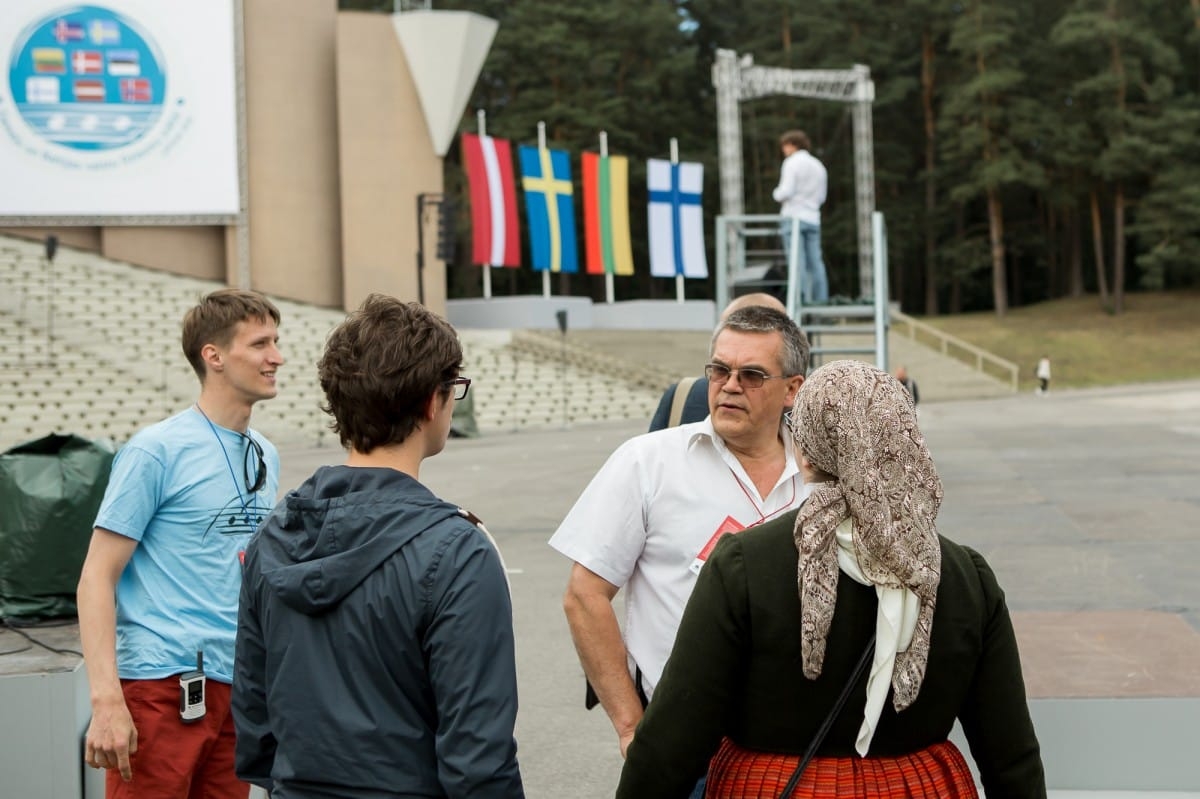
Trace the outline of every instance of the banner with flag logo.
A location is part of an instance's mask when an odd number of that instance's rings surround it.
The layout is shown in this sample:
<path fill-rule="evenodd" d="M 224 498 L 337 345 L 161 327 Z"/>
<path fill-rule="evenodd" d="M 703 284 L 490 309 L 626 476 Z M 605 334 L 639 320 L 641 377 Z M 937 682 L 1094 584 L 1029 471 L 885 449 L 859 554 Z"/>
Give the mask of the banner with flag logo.
<path fill-rule="evenodd" d="M 627 276 L 634 273 L 629 222 L 628 197 L 628 159 L 622 156 L 603 156 L 585 151 L 582 155 L 582 173 L 585 235 L 586 271 L 591 274 L 613 274 Z"/>
<path fill-rule="evenodd" d="M 701 198 L 703 186 L 703 167 L 702 163 L 688 162 L 674 164 L 667 160 L 650 159 L 647 163 L 649 234 L 651 274 L 656 277 L 673 277 L 680 275 L 690 278 L 705 278 L 708 274 L 704 240 Z"/>
<path fill-rule="evenodd" d="M 506 140 L 464 133 L 462 137 L 463 160 L 468 176 L 473 231 L 472 262 L 480 265 L 516 267 L 520 265 L 520 252 L 516 197 L 511 144 Z"/>
<path fill-rule="evenodd" d="M 0 42 L 5 56 L 0 95 L 0 185 L 21 187 L 21 191 L 0 191 L 0 218 L 206 217 L 205 224 L 234 224 L 243 207 L 238 139 L 238 63 L 235 37 L 243 3 L 238 0 L 73 2 L 42 0 L 0 0 Z"/>
<path fill-rule="evenodd" d="M 574 273 L 578 271 L 578 262 L 569 156 L 566 151 L 520 146 L 519 154 L 532 254 L 533 268 L 537 271 Z"/>

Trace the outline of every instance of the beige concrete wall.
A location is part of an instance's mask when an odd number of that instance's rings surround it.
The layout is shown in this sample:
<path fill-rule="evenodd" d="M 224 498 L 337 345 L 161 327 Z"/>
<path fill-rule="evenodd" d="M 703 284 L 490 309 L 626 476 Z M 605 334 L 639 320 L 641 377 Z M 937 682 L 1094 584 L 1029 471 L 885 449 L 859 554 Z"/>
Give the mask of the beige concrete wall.
<path fill-rule="evenodd" d="M 101 228 L 97 227 L 48 228 L 38 227 L 23 227 L 21 228 L 0 228 L 0 234 L 41 241 L 48 235 L 52 233 L 58 237 L 61 245 L 89 252 L 100 252 Z"/>
<path fill-rule="evenodd" d="M 225 281 L 226 277 L 225 262 L 225 228 L 221 226 L 197 226 L 181 227 L 146 226 L 142 227 L 106 227 L 101 230 L 101 254 L 108 258 L 138 265 L 146 266 L 166 272 L 209 280 Z"/>
<path fill-rule="evenodd" d="M 227 231 L 231 233 L 235 229 L 218 226 L 109 226 L 102 227 L 18 228 L 0 228 L 0 234 L 40 240 L 52 232 L 59 237 L 60 244 L 139 266 L 192 277 L 236 283 L 235 250 L 227 246 Z"/>
<path fill-rule="evenodd" d="M 251 286 L 262 291 L 310 303 L 338 307 L 342 302 L 338 169 L 338 144 L 335 60 L 337 0 L 245 0 L 244 7 L 245 68 L 246 74 Z"/>
<path fill-rule="evenodd" d="M 346 309 L 355 308 L 370 292 L 383 292 L 407 300 L 418 300 L 416 259 L 417 247 L 416 203 L 418 193 L 442 191 L 442 161 L 433 150 L 417 92 L 389 16 L 359 12 L 341 12 L 337 19 L 337 94 L 341 175 L 343 296 Z M 426 228 L 427 261 L 424 271 L 424 304 L 445 315 L 445 266 L 431 255 L 436 243 L 434 226 Z"/>

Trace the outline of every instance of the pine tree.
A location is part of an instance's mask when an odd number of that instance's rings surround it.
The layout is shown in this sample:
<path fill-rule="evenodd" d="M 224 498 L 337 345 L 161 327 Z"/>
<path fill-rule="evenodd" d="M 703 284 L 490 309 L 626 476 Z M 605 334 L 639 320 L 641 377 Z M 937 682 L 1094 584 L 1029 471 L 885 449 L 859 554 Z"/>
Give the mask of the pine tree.
<path fill-rule="evenodd" d="M 963 4 L 961 13 L 953 24 L 949 47 L 963 68 L 960 82 L 949 90 L 942 124 L 947 158 L 966 168 L 964 178 L 950 193 L 953 200 L 966 201 L 981 197 L 985 200 L 989 239 L 993 307 L 997 315 L 1005 315 L 1009 304 L 1004 219 L 1004 190 L 1015 185 L 1038 187 L 1045 181 L 1042 167 L 1023 152 L 1038 115 L 1037 103 L 1025 95 L 1027 81 L 1019 55 L 1023 50 L 1019 42 L 1030 33 L 1019 25 L 1020 5 L 1004 0 L 973 0 Z"/>
<path fill-rule="evenodd" d="M 1095 161 L 1094 176 L 1102 181 L 1112 207 L 1112 310 L 1118 314 L 1123 310 L 1127 265 L 1127 215 L 1145 185 L 1154 182 L 1155 171 L 1169 164 L 1172 148 L 1163 138 L 1171 134 L 1170 126 L 1186 119 L 1196 120 L 1172 102 L 1174 91 L 1172 76 L 1179 71 L 1178 54 L 1155 33 L 1143 4 L 1121 0 L 1077 0 L 1053 29 L 1052 38 L 1064 51 L 1075 53 L 1080 73 L 1075 76 L 1074 92 L 1086 104 L 1093 127 L 1100 131 L 1101 145 Z M 1173 220 L 1152 212 L 1161 208 L 1162 198 L 1177 196 L 1179 187 L 1168 180 L 1159 182 L 1159 197 L 1143 230 L 1163 237 L 1157 253 L 1158 263 L 1170 262 L 1179 251 L 1177 242 L 1189 237 L 1175 235 Z M 1091 201 L 1098 270 L 1103 270 L 1099 191 L 1092 189 Z M 1176 139 L 1176 152 L 1185 151 L 1189 143 Z"/>

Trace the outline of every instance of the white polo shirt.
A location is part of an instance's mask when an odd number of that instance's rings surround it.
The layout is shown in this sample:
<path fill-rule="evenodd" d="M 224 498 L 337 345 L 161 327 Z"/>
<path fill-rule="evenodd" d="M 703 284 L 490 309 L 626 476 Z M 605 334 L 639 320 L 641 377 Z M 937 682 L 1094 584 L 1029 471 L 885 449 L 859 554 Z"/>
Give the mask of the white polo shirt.
<path fill-rule="evenodd" d="M 728 450 L 707 419 L 700 422 L 677 426 L 638 436 L 621 445 L 591 481 L 549 542 L 553 548 L 613 584 L 627 589 L 624 636 L 633 675 L 635 663 L 641 669 L 646 696 L 651 696 L 669 656 L 686 603 L 694 587 L 699 568 L 697 558 L 718 531 L 750 527 L 801 505 L 806 493 L 791 447 L 786 447 L 786 466 L 768 497 L 762 497 L 735 455 Z"/>

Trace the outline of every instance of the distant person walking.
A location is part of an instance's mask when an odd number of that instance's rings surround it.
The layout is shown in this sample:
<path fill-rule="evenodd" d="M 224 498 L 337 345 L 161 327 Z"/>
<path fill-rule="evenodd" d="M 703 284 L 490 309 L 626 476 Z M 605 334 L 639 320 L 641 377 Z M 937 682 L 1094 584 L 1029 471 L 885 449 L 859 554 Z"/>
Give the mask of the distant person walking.
<path fill-rule="evenodd" d="M 1037 391 L 1038 395 L 1047 393 L 1051 376 L 1051 364 L 1047 355 L 1043 355 L 1038 362 L 1036 369 L 1036 376 L 1039 381 L 1039 386 Z"/>
<path fill-rule="evenodd" d="M 908 392 L 912 398 L 914 407 L 919 404 L 919 390 L 916 381 L 909 376 L 905 366 L 901 365 L 897 370 L 895 376 Z"/>
<path fill-rule="evenodd" d="M 783 159 L 779 184 L 773 191 L 773 198 L 781 204 L 780 214 L 785 217 L 781 229 L 785 254 L 790 258 L 791 244 L 792 218 L 798 219 L 804 270 L 802 297 L 806 303 L 826 303 L 829 297 L 828 282 L 820 244 L 820 210 L 827 196 L 827 170 L 821 162 L 810 153 L 811 144 L 807 134 L 800 130 L 790 130 L 781 135 L 780 144 Z"/>

